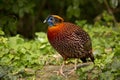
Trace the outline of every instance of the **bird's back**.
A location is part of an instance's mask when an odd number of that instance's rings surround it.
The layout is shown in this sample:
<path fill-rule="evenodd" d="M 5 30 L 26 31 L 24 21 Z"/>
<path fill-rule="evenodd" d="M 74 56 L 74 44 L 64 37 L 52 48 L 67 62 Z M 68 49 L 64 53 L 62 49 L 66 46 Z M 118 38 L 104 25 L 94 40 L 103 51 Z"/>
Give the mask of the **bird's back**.
<path fill-rule="evenodd" d="M 60 24 L 56 25 L 52 28 L 48 28 L 48 37 L 49 41 L 54 48 L 61 54 L 64 59 L 71 58 L 80 58 L 84 60 L 85 57 L 85 59 L 89 57 L 90 57 L 93 62 L 94 60 L 94 58 L 92 52 L 92 45 L 91 40 L 88 34 L 86 33 L 88 32 L 86 32 L 78 26 L 71 23 L 65 22 L 61 22 L 63 23 L 58 23 Z"/>

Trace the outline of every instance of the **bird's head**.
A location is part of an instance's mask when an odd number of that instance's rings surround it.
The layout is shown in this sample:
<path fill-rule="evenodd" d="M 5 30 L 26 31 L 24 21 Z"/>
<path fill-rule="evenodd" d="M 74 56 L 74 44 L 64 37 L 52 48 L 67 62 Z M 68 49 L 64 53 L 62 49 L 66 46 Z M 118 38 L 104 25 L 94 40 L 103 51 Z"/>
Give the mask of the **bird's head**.
<path fill-rule="evenodd" d="M 44 21 L 44 23 L 48 23 L 49 26 L 54 26 L 58 24 L 58 23 L 62 23 L 64 21 L 63 18 L 59 17 L 61 16 L 55 15 L 51 15 L 47 17 Z"/>

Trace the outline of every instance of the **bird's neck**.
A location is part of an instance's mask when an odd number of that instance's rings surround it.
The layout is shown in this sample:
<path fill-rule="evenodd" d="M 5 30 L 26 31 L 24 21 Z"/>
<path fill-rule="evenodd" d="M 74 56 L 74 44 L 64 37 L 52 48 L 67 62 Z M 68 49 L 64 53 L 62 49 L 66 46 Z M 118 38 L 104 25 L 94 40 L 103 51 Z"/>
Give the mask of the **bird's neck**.
<path fill-rule="evenodd" d="M 64 24 L 61 23 L 61 24 L 53 26 L 49 26 L 48 28 L 47 35 L 49 40 L 53 40 L 55 37 L 59 35 L 61 31 Z"/>

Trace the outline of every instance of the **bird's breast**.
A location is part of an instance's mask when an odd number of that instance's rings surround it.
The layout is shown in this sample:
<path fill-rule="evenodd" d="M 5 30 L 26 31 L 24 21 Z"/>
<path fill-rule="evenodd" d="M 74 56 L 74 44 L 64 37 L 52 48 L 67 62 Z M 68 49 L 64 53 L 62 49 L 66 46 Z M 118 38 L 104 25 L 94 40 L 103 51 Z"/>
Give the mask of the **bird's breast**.
<path fill-rule="evenodd" d="M 64 25 L 65 24 L 60 24 L 55 26 L 49 27 L 48 28 L 47 34 L 48 38 L 49 41 L 54 41 L 56 37 L 59 37 L 61 35 L 62 29 Z"/>

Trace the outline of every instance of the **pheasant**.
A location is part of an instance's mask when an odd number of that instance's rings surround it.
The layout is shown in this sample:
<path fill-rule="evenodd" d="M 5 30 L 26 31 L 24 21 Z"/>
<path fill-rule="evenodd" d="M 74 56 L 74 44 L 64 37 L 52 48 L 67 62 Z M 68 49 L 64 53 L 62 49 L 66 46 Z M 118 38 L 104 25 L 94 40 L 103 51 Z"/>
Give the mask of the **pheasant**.
<path fill-rule="evenodd" d="M 88 34 L 88 33 L 78 26 L 72 23 L 68 22 L 64 22 L 63 18 L 59 17 L 61 16 L 55 15 L 49 15 L 44 21 L 44 23 L 48 23 L 49 27 L 48 26 L 47 36 L 50 43 L 57 52 L 62 56 L 64 60 L 62 65 L 60 69 L 60 72 L 63 76 L 64 74 L 62 68 L 63 68 L 65 61 L 69 58 L 78 58 L 82 60 L 83 62 L 87 62 L 86 58 L 90 58 L 93 63 L 94 61 L 94 57 L 92 51 L 92 45 L 90 37 Z M 75 65 L 75 69 L 73 70 L 76 70 L 76 62 Z"/>

